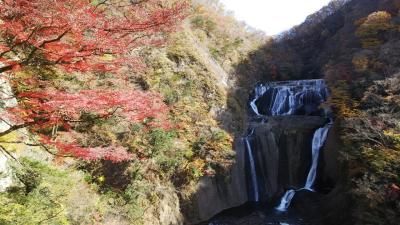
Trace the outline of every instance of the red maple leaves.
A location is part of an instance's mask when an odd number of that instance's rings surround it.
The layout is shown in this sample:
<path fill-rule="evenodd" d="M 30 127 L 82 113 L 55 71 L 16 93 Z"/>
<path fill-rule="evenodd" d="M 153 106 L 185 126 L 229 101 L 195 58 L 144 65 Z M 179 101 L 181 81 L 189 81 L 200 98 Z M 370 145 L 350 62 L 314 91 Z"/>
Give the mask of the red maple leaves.
<path fill-rule="evenodd" d="M 123 70 L 134 70 L 138 68 L 140 59 L 134 50 L 150 45 L 157 45 L 163 42 L 164 33 L 173 31 L 179 21 L 185 17 L 186 2 L 166 3 L 169 1 L 155 0 L 136 1 L 124 0 L 101 0 L 97 1 L 81 0 L 1 0 L 0 5 L 0 73 L 5 71 L 16 70 L 26 66 L 34 67 L 53 66 L 60 68 L 68 72 L 112 72 L 117 75 Z M 61 126 L 68 130 L 73 128 L 73 123 L 79 122 L 83 113 L 91 113 L 102 119 L 106 119 L 112 116 L 122 117 L 131 122 L 145 122 L 149 126 L 168 128 L 168 107 L 164 104 L 162 96 L 156 93 L 133 90 L 120 91 L 102 90 L 85 90 L 75 93 L 70 93 L 62 91 L 41 91 L 21 93 L 17 96 L 20 100 L 20 106 L 9 109 L 15 122 L 32 126 L 37 130 L 54 126 Z M 75 142 L 66 143 L 43 136 L 40 140 L 45 144 L 51 144 L 56 146 L 61 154 L 68 154 L 86 160 L 108 159 L 117 162 L 130 159 L 130 155 L 122 146 L 82 147 Z M 38 78 L 31 77 L 32 83 Z"/>
<path fill-rule="evenodd" d="M 76 123 L 80 121 L 83 113 L 92 113 L 99 119 L 106 119 L 112 116 L 122 117 L 130 122 L 141 123 L 146 122 L 147 126 L 154 127 L 160 127 L 166 129 L 170 129 L 170 124 L 168 120 L 168 113 L 169 109 L 164 102 L 160 94 L 153 92 L 145 92 L 134 90 L 122 91 L 92 90 L 87 90 L 77 93 L 70 93 L 54 91 L 50 92 L 23 92 L 19 96 L 21 103 L 19 107 L 9 109 L 22 122 L 35 124 L 34 129 L 43 129 L 58 126 L 62 127 L 66 130 L 70 130 Z M 121 146 L 109 146 L 89 148 L 81 147 L 77 142 L 65 142 L 54 140 L 45 136 L 41 136 L 41 143 L 55 146 L 61 155 L 69 155 L 86 160 L 93 160 L 104 159 L 118 162 L 131 159 L 131 155 Z"/>
<path fill-rule="evenodd" d="M 93 90 L 86 90 L 78 93 L 70 93 L 54 91 L 50 92 L 26 92 L 22 93 L 18 96 L 22 101 L 22 106 L 9 109 L 15 114 L 19 114 L 19 118 L 27 122 L 35 122 L 36 126 L 47 127 L 55 125 L 59 125 L 68 128 L 70 123 L 78 121 L 83 113 L 94 113 L 100 118 L 106 119 L 111 116 L 121 116 L 132 122 L 142 123 L 145 119 L 153 120 L 147 125 L 168 128 L 169 126 L 167 115 L 169 109 L 165 104 L 161 95 L 153 92 L 145 92 L 134 90 L 121 91 Z"/>
<path fill-rule="evenodd" d="M 57 147 L 59 154 L 64 155 L 69 155 L 85 160 L 98 160 L 102 159 L 106 160 L 110 160 L 114 162 L 120 162 L 130 160 L 132 156 L 131 154 L 127 152 L 125 148 L 121 146 L 107 146 L 103 147 L 85 148 L 82 147 L 78 144 L 74 142 L 70 143 L 60 142 L 62 141 L 57 141 L 43 135 L 40 140 L 43 144 L 52 145 Z"/>
<path fill-rule="evenodd" d="M 124 65 L 134 64 L 137 60 L 131 50 L 147 45 L 158 44 L 163 40 L 161 34 L 172 30 L 177 22 L 184 17 L 183 10 L 186 6 L 185 2 L 165 8 L 157 8 L 156 4 L 162 4 L 160 0 L 144 1 L 140 4 L 129 1 L 103 0 L 97 5 L 92 5 L 91 1 L 73 0 L 2 0 L 0 4 L 0 33 L 3 38 L 0 42 L 0 60 L 7 65 L 0 70 L 18 69 L 19 67 L 29 65 L 33 66 L 58 65 L 69 71 L 117 71 Z M 119 56 L 117 57 L 103 57 L 106 55 Z"/>

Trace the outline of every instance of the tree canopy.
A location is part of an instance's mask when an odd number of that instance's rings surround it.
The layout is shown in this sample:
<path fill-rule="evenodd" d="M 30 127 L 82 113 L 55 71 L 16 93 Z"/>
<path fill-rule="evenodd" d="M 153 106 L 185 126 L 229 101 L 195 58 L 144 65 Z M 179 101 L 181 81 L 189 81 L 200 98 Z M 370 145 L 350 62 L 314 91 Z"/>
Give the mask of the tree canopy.
<path fill-rule="evenodd" d="M 140 57 L 135 51 L 149 45 L 156 46 L 162 44 L 166 33 L 173 31 L 185 16 L 186 2 L 166 2 L 159 0 L 133 1 L 125 0 L 99 0 L 95 1 L 73 0 L 2 0 L 0 4 L 0 72 L 12 71 L 7 77 L 13 77 L 13 73 L 26 68 L 46 68 L 51 67 L 65 72 L 72 77 L 87 72 L 113 73 L 115 79 L 125 80 L 125 75 L 141 68 Z M 130 122 L 152 121 L 147 125 L 165 128 L 169 126 L 167 121 L 168 107 L 164 104 L 162 96 L 156 93 L 137 90 L 84 90 L 73 93 L 55 88 L 48 88 L 49 82 L 35 75 L 24 80 L 24 82 L 40 84 L 35 91 L 30 90 L 18 92 L 19 106 L 8 109 L 8 113 L 1 116 L 2 121 L 11 121 L 10 129 L 0 133 L 2 135 L 23 127 L 29 126 L 37 130 L 49 128 L 56 126 L 69 131 L 75 123 L 79 123 L 82 115 L 86 113 L 94 114 L 96 118 L 106 119 L 111 116 L 123 117 Z M 71 155 L 88 160 L 106 158 L 114 161 L 129 160 L 129 154 L 121 154 L 121 146 L 98 146 L 83 148 L 74 141 L 66 143 L 58 140 L 41 137 L 43 144 L 55 144 L 63 154 Z M 5 77 L 4 73 L 0 76 Z"/>

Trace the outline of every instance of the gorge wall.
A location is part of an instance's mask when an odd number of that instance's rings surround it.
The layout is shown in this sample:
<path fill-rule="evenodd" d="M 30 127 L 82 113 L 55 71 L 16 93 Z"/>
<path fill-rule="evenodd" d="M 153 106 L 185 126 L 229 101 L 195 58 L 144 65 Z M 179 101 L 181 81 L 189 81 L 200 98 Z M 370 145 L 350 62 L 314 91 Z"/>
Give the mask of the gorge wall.
<path fill-rule="evenodd" d="M 332 91 L 331 100 L 335 113 L 335 121 L 329 133 L 324 147 L 321 151 L 316 188 L 327 194 L 321 201 L 325 201 L 323 207 L 323 216 L 334 218 L 330 223 L 321 223 L 335 225 L 349 214 L 345 224 L 398 224 L 399 191 L 398 186 L 398 157 L 392 157 L 398 154 L 398 114 L 398 94 L 394 80 L 399 74 L 398 50 L 400 5 L 398 0 L 381 1 L 377 0 L 341 0 L 331 2 L 328 6 L 309 16 L 303 24 L 295 27 L 250 55 L 250 59 L 238 65 L 235 73 L 240 74 L 238 87 L 229 95 L 243 105 L 247 99 L 246 90 L 257 81 L 276 80 L 309 79 L 324 77 Z M 239 157 L 245 157 L 246 150 L 244 146 L 240 149 L 236 148 Z M 246 192 L 246 198 L 252 201 L 254 197 L 248 189 L 250 195 Z M 241 176 L 248 179 L 246 185 L 251 182 L 251 177 Z M 297 205 L 294 198 L 293 207 Z M 264 100 L 268 101 L 268 97 L 264 96 Z M 211 202 L 209 208 L 215 205 Z M 260 110 L 260 114 L 267 113 Z M 376 140 L 382 143 L 377 144 Z"/>
<path fill-rule="evenodd" d="M 245 136 L 236 141 L 236 161 L 227 176 L 205 177 L 200 182 L 194 201 L 197 212 L 189 216 L 193 223 L 207 220 L 224 210 L 242 205 L 249 202 L 267 202 L 267 204 L 277 204 L 279 198 L 289 189 L 301 189 L 306 182 L 312 159 L 312 142 L 315 131 L 329 122 L 329 108 L 321 109 L 320 105 L 326 101 L 328 93 L 323 80 L 311 80 L 309 81 L 277 82 L 257 86 L 249 102 L 249 115 L 248 130 Z M 322 184 L 325 180 L 336 181 L 335 172 L 335 159 L 328 156 L 335 154 L 333 148 L 324 148 L 319 161 L 324 163 L 319 165 L 317 175 Z M 328 135 L 328 140 L 335 139 Z M 322 179 L 320 175 L 327 176 Z"/>

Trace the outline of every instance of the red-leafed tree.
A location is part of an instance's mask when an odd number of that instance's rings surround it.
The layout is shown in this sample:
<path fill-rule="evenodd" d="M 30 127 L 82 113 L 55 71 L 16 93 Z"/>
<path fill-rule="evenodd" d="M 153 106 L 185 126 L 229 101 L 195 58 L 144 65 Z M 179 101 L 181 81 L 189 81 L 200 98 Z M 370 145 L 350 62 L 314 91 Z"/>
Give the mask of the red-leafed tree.
<path fill-rule="evenodd" d="M 134 52 L 139 48 L 150 45 L 157 45 L 163 42 L 164 33 L 173 31 L 179 21 L 184 18 L 187 5 L 186 1 L 138 0 L 140 1 L 123 0 L 0 0 L 0 73 L 8 71 L 17 71 L 24 67 L 33 67 L 38 68 L 52 66 L 57 67 L 67 72 L 112 72 L 119 78 L 122 70 L 134 70 L 140 67 L 140 60 Z M 151 118 L 151 126 L 168 127 L 167 117 L 168 109 L 159 94 L 139 91 L 129 91 L 121 92 L 102 90 L 90 90 L 73 93 L 52 90 L 19 93 L 20 105 L 9 110 L 8 116 L 4 114 L 0 120 L 13 120 L 14 125 L 0 134 L 3 135 L 21 127 L 31 126 L 40 129 L 57 125 L 69 129 L 72 122 L 78 121 L 82 113 L 94 113 L 100 118 L 105 118 L 116 115 L 121 116 L 132 122 L 139 122 Z M 56 140 L 42 137 L 43 143 L 56 145 L 60 152 L 89 160 L 102 158 L 117 161 L 129 159 L 129 154 L 122 151 L 121 147 L 115 146 L 84 148 L 75 143 L 63 143 Z"/>
<path fill-rule="evenodd" d="M 0 5 L 0 32 L 2 39 L 0 43 L 0 60 L 7 65 L 0 68 L 0 72 L 18 68 L 22 66 L 33 66 L 56 65 L 60 66 L 67 70 L 92 71 L 118 70 L 123 65 L 130 65 L 137 61 L 132 56 L 132 50 L 145 45 L 156 44 L 163 40 L 161 33 L 171 31 L 175 26 L 176 22 L 184 17 L 182 11 L 186 5 L 185 3 L 178 3 L 166 8 L 156 6 L 163 4 L 161 0 L 134 1 L 126 0 L 102 0 L 93 2 L 88 0 L 1 0 Z M 119 56 L 111 59 L 103 55 Z"/>

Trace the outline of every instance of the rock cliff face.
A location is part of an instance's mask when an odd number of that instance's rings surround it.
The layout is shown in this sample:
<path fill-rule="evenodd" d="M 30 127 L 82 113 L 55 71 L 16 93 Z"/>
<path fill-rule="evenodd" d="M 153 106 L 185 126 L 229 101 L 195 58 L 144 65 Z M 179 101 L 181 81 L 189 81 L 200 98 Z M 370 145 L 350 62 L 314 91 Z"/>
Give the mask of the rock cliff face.
<path fill-rule="evenodd" d="M 196 223 L 207 220 L 218 213 L 226 209 L 239 206 L 249 201 L 249 199 L 246 181 L 246 172 L 244 144 L 243 140 L 237 142 L 235 146 L 240 151 L 237 151 L 236 162 L 231 169 L 229 175 L 225 176 L 207 177 L 203 177 L 199 183 L 197 191 L 193 201 L 194 207 L 196 212 L 188 218 L 189 223 Z"/>
<path fill-rule="evenodd" d="M 335 155 L 335 148 L 322 149 L 322 154 L 318 161 L 323 164 L 312 164 L 313 154 L 313 141 L 316 130 L 324 126 L 331 120 L 326 116 L 330 114 L 328 109 L 323 110 L 319 107 L 321 103 L 325 102 L 329 93 L 323 80 L 306 80 L 302 81 L 274 82 L 259 85 L 255 88 L 252 98 L 249 102 L 250 109 L 247 135 L 236 141 L 236 162 L 232 167 L 228 176 L 204 177 L 199 184 L 197 193 L 194 197 L 195 215 L 188 216 L 189 223 L 195 223 L 207 220 L 224 210 L 242 205 L 249 202 L 266 202 L 275 204 L 288 189 L 295 190 L 303 188 L 308 181 L 311 165 L 317 165 L 317 186 L 323 186 L 327 179 L 333 186 L 336 178 L 334 169 L 335 164 L 329 157 Z M 330 177 L 322 179 L 321 175 L 326 175 Z"/>
<path fill-rule="evenodd" d="M 255 126 L 255 136 L 253 142 L 253 148 L 256 161 L 260 197 L 260 201 L 268 201 L 280 194 L 281 195 L 287 188 L 298 189 L 303 187 L 306 181 L 308 172 L 311 164 L 311 149 L 313 136 L 316 129 L 323 126 L 326 122 L 326 118 L 320 117 L 292 116 L 288 117 L 275 117 L 269 119 L 268 123 Z"/>
<path fill-rule="evenodd" d="M 307 173 L 311 163 L 311 140 L 316 129 L 323 126 L 326 122 L 326 118 L 315 116 L 289 116 L 285 117 L 270 117 L 267 123 L 253 125 L 255 135 L 251 141 L 253 146 L 255 162 L 258 176 L 257 175 L 260 197 L 260 201 L 271 201 L 275 200 L 283 194 L 286 189 L 303 187 L 307 177 Z M 206 177 L 201 180 L 195 199 L 198 210 L 198 215 L 192 217 L 190 223 L 194 223 L 207 220 L 225 209 L 236 207 L 246 203 L 252 201 L 252 184 L 246 151 L 244 145 L 244 140 L 239 140 L 236 145 L 237 153 L 236 163 L 232 168 L 228 177 Z"/>
<path fill-rule="evenodd" d="M 2 151 L 0 151 L 0 192 L 6 191 L 7 189 L 15 184 L 15 179 L 13 176 L 9 163 L 9 155 Z M 6 79 L 0 77 L 0 114 L 5 113 L 5 108 L 9 107 L 13 107 L 17 104 L 17 100 L 13 97 L 10 86 Z M 0 132 L 3 132 L 9 129 L 11 122 L 6 120 L 1 119 L 0 122 Z"/>

